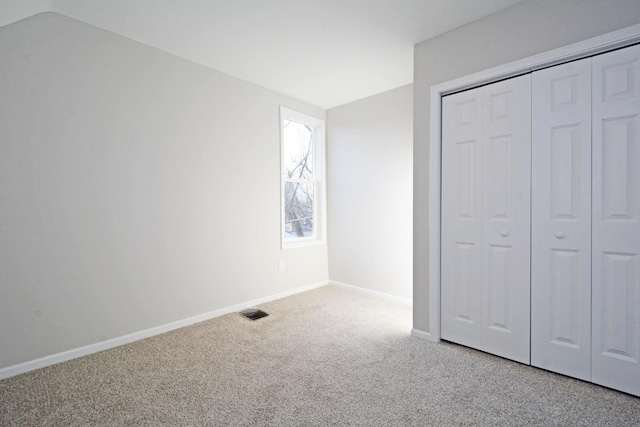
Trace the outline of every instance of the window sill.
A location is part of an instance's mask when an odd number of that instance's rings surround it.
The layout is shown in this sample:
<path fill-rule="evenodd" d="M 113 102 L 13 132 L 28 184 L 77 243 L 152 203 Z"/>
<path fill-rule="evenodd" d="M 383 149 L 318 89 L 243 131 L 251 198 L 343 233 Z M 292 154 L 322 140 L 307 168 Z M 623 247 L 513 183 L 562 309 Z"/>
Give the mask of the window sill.
<path fill-rule="evenodd" d="M 315 239 L 313 240 L 307 240 L 295 242 L 282 242 L 281 246 L 283 250 L 300 248 L 312 246 L 318 246 L 326 244 L 325 240 L 321 240 Z"/>

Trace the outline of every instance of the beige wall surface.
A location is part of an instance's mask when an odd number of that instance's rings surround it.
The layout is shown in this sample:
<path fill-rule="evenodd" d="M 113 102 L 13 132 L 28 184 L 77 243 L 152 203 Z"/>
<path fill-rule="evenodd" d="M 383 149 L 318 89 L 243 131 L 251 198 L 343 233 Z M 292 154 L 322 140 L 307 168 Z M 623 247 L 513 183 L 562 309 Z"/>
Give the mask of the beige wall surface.
<path fill-rule="evenodd" d="M 127 39 L 56 14 L 43 13 L 0 29 L 0 368 L 106 340 L 249 301 L 328 280 L 326 244 L 284 251 L 280 249 L 280 210 L 279 105 L 324 119 L 325 111 L 197 65 Z M 278 272 L 278 259 L 285 259 L 286 271 Z"/>
<path fill-rule="evenodd" d="M 414 55 L 414 275 L 413 279 L 414 329 L 429 332 L 429 239 L 428 214 L 429 159 L 430 135 L 430 88 L 434 85 L 477 72 L 636 24 L 640 22 L 640 2 L 636 0 L 527 0 L 514 6 L 419 44 L 415 46 Z"/>
<path fill-rule="evenodd" d="M 412 143 L 412 117 L 413 89 L 411 84 L 335 108 L 327 110 L 328 158 L 328 210 L 329 232 L 328 241 L 329 263 L 329 276 L 331 280 L 407 299 L 411 299 L 412 285 Z"/>

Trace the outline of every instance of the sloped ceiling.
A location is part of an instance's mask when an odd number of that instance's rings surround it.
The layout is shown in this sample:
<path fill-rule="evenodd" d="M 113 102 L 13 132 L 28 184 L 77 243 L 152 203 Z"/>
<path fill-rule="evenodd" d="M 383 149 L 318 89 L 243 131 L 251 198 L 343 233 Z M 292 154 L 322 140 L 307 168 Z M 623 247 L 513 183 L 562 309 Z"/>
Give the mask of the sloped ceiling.
<path fill-rule="evenodd" d="M 0 25 L 5 25 L 40 12 L 53 11 L 113 32 L 214 69 L 324 108 L 329 108 L 411 83 L 413 79 L 413 48 L 415 44 L 517 3 L 522 0 L 0 0 Z"/>

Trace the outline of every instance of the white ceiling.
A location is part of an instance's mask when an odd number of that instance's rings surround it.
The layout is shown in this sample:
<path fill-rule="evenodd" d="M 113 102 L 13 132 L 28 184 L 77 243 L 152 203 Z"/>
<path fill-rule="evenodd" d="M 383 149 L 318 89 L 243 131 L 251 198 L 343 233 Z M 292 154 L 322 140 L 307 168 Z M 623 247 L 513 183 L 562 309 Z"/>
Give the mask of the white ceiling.
<path fill-rule="evenodd" d="M 43 11 L 54 11 L 91 24 L 239 78 L 297 98 L 323 108 L 329 108 L 411 83 L 413 79 L 413 46 L 417 43 L 517 3 L 523 0 L 0 0 L 0 26 Z"/>

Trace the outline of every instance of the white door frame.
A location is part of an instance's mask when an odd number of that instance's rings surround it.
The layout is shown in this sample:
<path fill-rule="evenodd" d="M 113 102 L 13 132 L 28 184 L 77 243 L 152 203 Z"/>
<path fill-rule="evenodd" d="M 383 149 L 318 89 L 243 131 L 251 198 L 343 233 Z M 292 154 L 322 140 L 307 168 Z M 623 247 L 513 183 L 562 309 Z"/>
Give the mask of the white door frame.
<path fill-rule="evenodd" d="M 429 225 L 429 302 L 430 316 L 429 333 L 415 331 L 414 335 L 436 342 L 440 341 L 440 261 L 441 242 L 440 238 L 441 224 L 440 216 L 441 204 L 441 98 L 448 94 L 483 85 L 565 62 L 594 55 L 640 42 L 640 23 L 619 30 L 546 52 L 436 85 L 431 87 L 430 140 Z"/>

